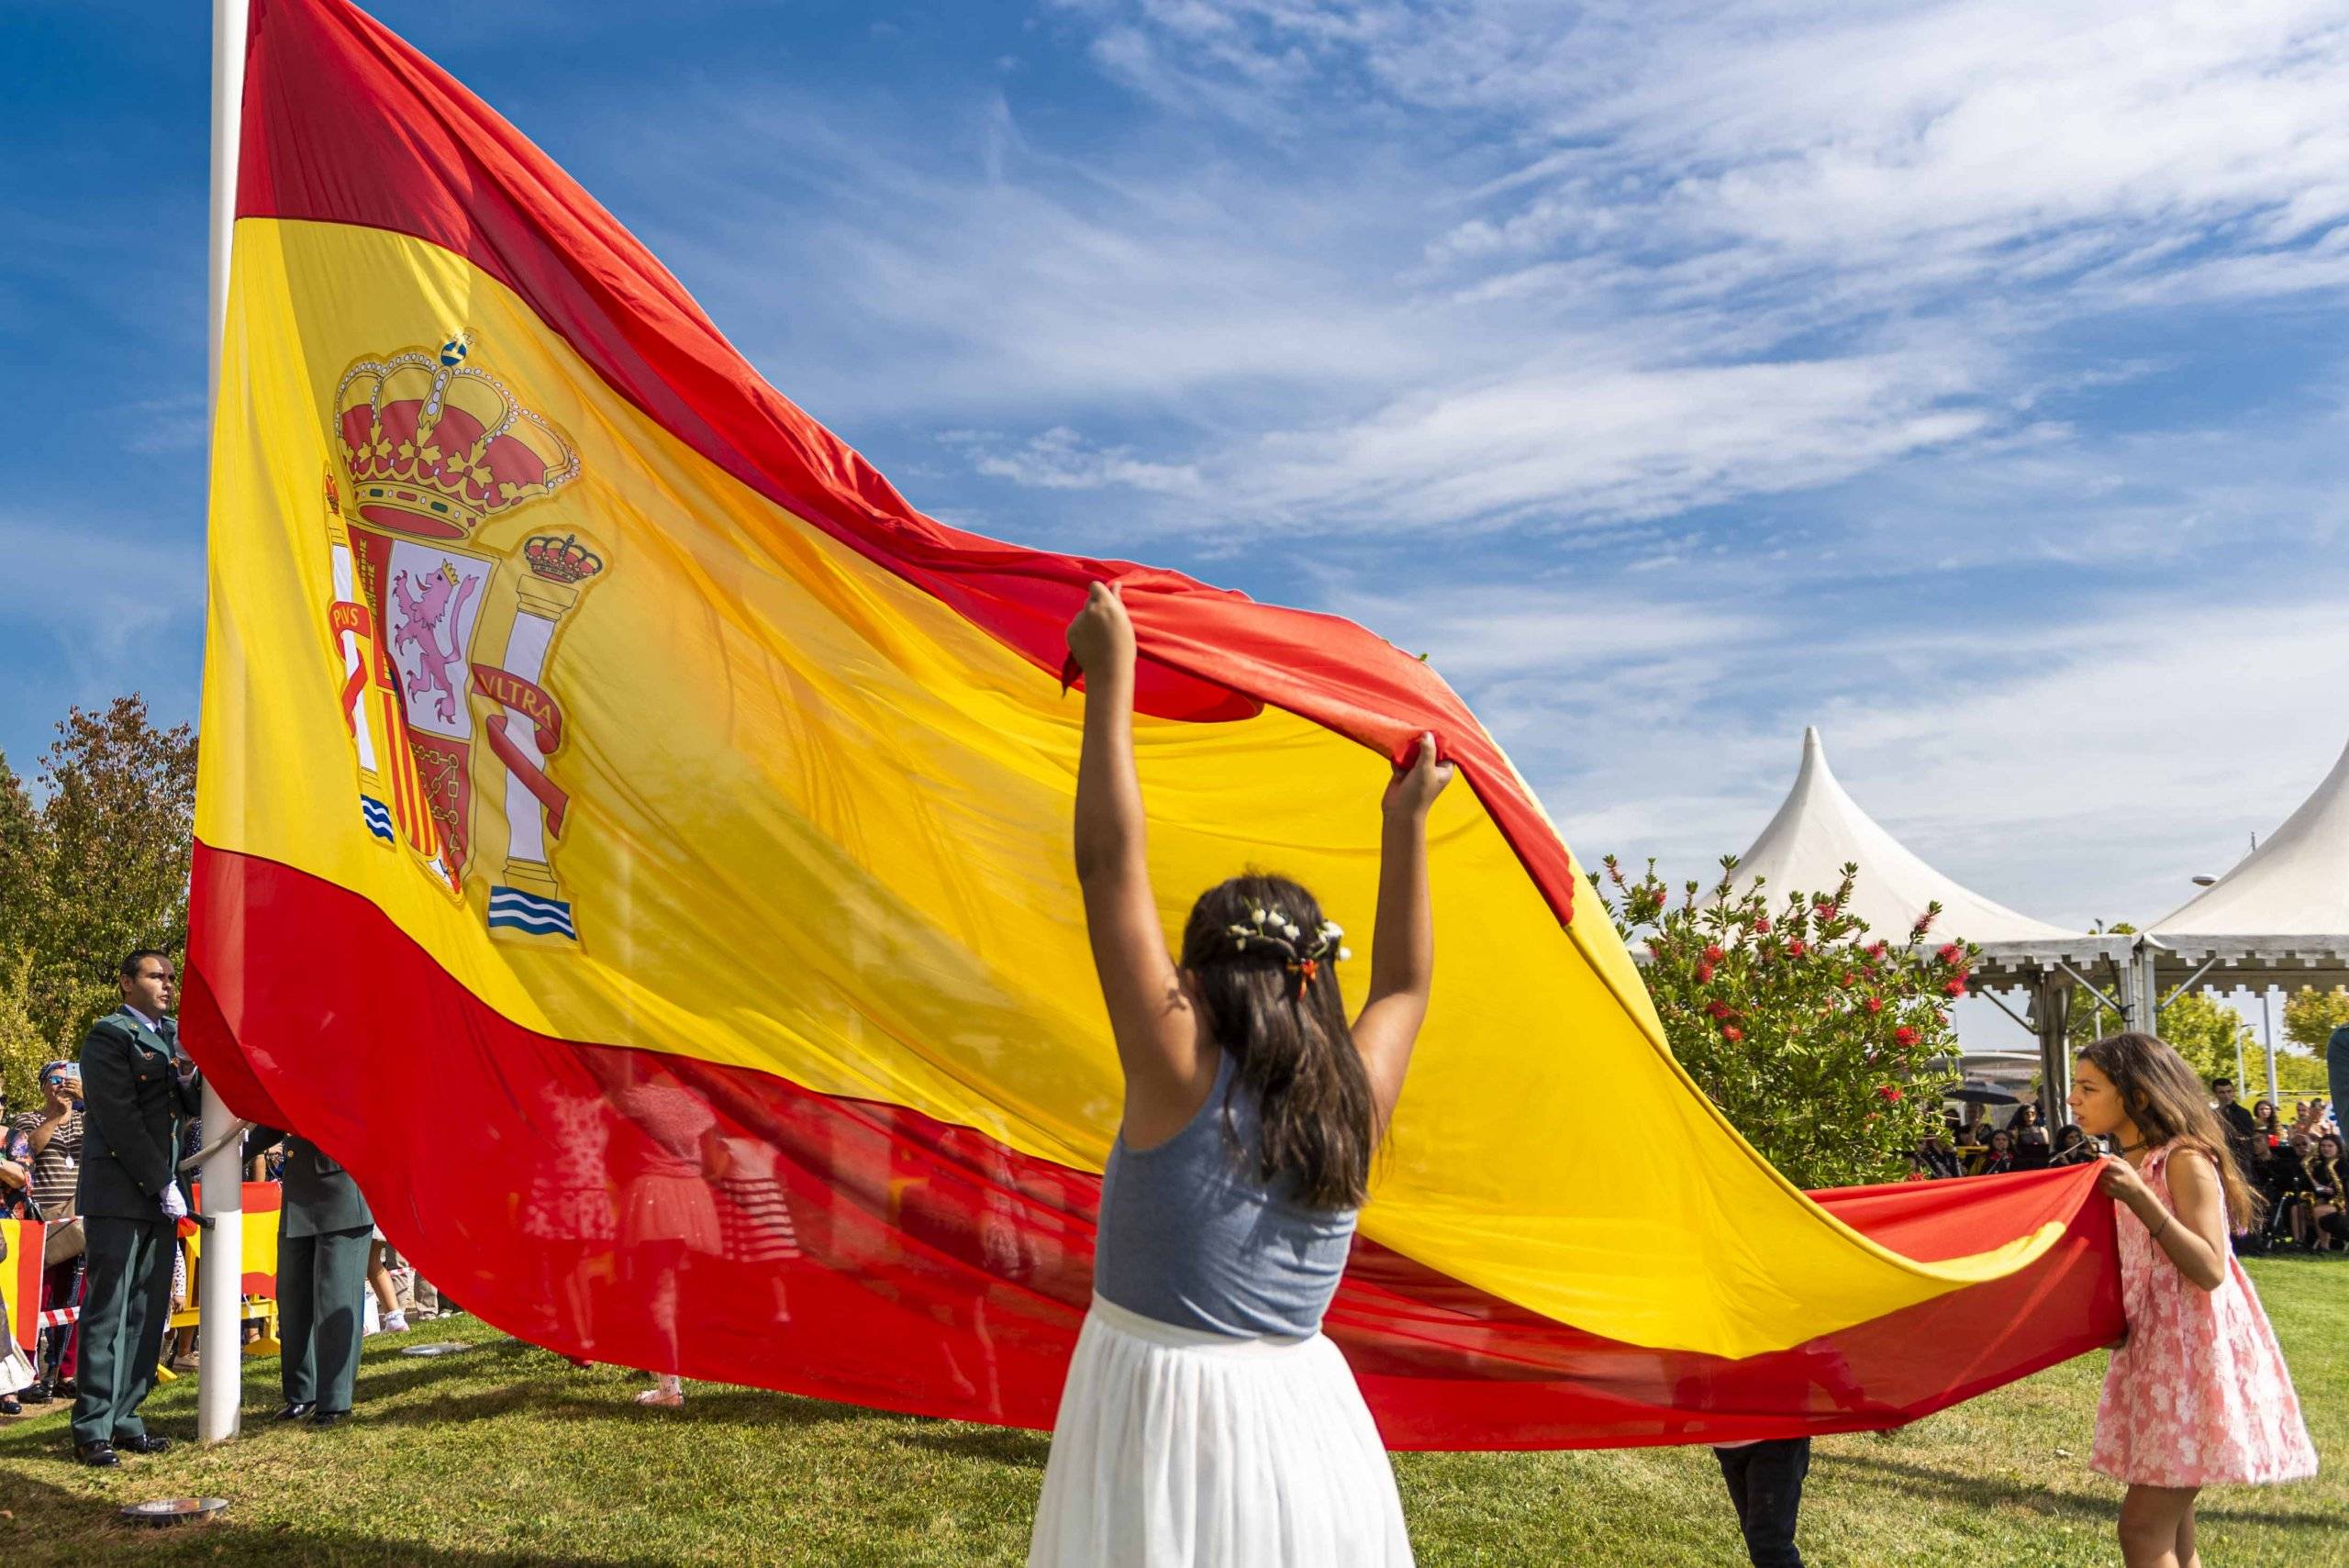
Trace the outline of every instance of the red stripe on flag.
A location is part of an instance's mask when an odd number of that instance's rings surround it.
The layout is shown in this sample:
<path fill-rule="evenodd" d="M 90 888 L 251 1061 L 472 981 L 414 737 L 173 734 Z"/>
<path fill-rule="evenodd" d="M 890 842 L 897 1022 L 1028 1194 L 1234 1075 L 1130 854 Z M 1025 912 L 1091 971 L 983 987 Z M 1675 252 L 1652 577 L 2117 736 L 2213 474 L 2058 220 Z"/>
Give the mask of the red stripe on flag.
<path fill-rule="evenodd" d="M 195 882 L 199 928 L 212 909 L 245 909 L 244 945 L 214 944 L 191 967 L 182 1018 L 190 1045 L 238 1114 L 300 1129 L 355 1172 L 386 1232 L 451 1296 L 511 1333 L 566 1353 L 925 1414 L 1047 1427 L 1090 1290 L 1097 1179 L 900 1107 L 812 1093 L 769 1074 L 641 1051 L 566 1042 L 522 1029 L 479 1002 L 372 905 L 347 890 L 274 863 L 197 846 Z M 2094 1170 L 1821 1194 L 1820 1200 L 1887 1244 L 1963 1253 L 2057 1223 L 2066 1234 L 2032 1267 L 1776 1354 L 1732 1361 L 1607 1341 L 1527 1312 L 1362 1240 L 1329 1318 L 1391 1447 L 1517 1449 L 1714 1441 L 1895 1426 L 2110 1340 L 2121 1328 L 2111 1204 L 2097 1195 Z M 791 1238 L 758 1229 L 716 1186 L 654 1173 L 707 1124 L 774 1165 Z M 453 1103 L 477 1118 L 462 1160 L 432 1157 L 414 1138 Z M 246 1062 L 270 1062 L 277 1104 L 260 1098 Z"/>

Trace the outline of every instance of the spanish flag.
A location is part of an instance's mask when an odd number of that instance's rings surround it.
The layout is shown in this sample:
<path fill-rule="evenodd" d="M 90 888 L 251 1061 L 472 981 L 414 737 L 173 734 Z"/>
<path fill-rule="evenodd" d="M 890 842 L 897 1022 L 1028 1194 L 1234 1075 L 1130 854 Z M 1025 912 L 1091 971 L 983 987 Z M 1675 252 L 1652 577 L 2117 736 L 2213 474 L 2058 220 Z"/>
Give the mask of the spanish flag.
<path fill-rule="evenodd" d="M 1061 631 L 1093 579 L 1119 579 L 1142 649 L 1137 745 L 1169 929 L 1197 891 L 1250 864 L 1295 875 L 1347 927 L 1369 929 L 1388 765 L 1430 729 L 1464 775 L 1430 823 L 1440 963 L 1433 1007 L 1330 1325 L 1394 1447 L 1525 1447 L 1714 1440 L 1894 1424 L 2110 1340 L 2120 1324 L 2110 1215 L 2087 1172 L 1805 1197 L 1746 1147 L 1680 1071 L 1610 924 L 1576 910 L 1575 861 L 1511 763 L 1434 672 L 1365 630 L 1132 563 L 1048 554 L 942 527 L 758 376 L 652 257 L 548 158 L 430 61 L 343 0 L 253 0 L 231 281 L 212 460 L 209 618 L 186 1038 L 235 1110 L 308 1135 L 357 1173 L 387 1231 L 454 1299 L 523 1338 L 580 1356 L 930 1414 L 1046 1427 L 1089 1290 L 1097 1179 L 1119 1115 L 1119 1073 L 1087 951 L 1068 848 L 1082 699 L 1063 690 Z"/>

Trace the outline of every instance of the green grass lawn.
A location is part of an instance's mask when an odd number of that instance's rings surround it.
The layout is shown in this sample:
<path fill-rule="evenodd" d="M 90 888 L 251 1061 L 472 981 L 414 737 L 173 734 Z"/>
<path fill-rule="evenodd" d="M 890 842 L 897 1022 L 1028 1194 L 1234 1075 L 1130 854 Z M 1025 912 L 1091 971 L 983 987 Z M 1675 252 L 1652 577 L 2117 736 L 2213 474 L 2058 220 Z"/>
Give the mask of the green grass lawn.
<path fill-rule="evenodd" d="M 0 1563 L 15 1568 L 48 1563 L 655 1564 L 660 1563 L 959 1564 L 1020 1562 L 1048 1445 L 1038 1434 L 891 1416 L 756 1391 L 698 1385 L 684 1412 L 646 1411 L 629 1399 L 644 1382 L 612 1369 L 577 1371 L 461 1318 L 409 1337 L 370 1341 L 354 1423 L 328 1434 L 254 1423 L 238 1442 L 90 1472 L 71 1464 L 61 1405 L 0 1429 Z M 1971 1568 L 2111 1563 L 2118 1489 L 2085 1469 L 2103 1357 L 2092 1355 L 1892 1434 L 1821 1440 L 1802 1517 L 1806 1555 L 1827 1568 L 1911 1563 Z M 1702 1448 L 1589 1453 L 1397 1455 L 1403 1498 L 1422 1564 L 1709 1565 L 1743 1562 L 1710 1453 Z M 2314 1483 L 2206 1494 L 2201 1543 L 2210 1568 L 2325 1568 L 2349 1561 L 2349 1259 L 2255 1261 L 2252 1268 L 2283 1341 L 2327 1472 Z M 191 1493 L 229 1496 L 232 1509 L 217 1524 L 157 1532 L 115 1526 L 112 1510 L 126 1501 Z M 160 1391 L 148 1408 L 167 1436 L 193 1434 L 195 1382 Z M 400 1343 L 461 1338 L 475 1348 L 444 1359 L 402 1357 Z M 275 1361 L 247 1362 L 250 1410 L 275 1393 Z"/>

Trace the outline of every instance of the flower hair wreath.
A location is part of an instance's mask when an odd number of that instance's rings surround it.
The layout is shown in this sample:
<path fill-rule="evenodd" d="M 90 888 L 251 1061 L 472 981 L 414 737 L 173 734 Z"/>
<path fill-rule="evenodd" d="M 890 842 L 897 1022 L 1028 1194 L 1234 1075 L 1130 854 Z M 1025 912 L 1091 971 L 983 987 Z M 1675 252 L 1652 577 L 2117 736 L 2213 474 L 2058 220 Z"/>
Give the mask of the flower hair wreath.
<path fill-rule="evenodd" d="M 1336 922 L 1325 919 L 1308 940 L 1300 928 L 1275 911 L 1252 907 L 1248 922 L 1232 922 L 1226 929 L 1234 940 L 1234 951 L 1244 954 L 1253 948 L 1280 954 L 1285 971 L 1297 977 L 1293 996 L 1301 997 L 1307 986 L 1317 978 L 1321 962 L 1351 961 L 1352 950 L 1340 945 L 1345 932 Z"/>

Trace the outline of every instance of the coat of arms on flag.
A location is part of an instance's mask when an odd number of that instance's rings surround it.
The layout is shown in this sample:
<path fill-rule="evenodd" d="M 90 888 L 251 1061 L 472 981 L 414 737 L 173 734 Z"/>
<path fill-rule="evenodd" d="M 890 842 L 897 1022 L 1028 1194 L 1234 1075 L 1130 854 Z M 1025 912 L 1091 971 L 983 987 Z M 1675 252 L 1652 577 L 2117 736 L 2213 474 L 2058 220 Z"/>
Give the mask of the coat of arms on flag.
<path fill-rule="evenodd" d="M 547 770 L 563 735 L 563 708 L 541 683 L 563 621 L 604 569 L 604 556 L 572 531 L 525 536 L 516 516 L 554 495 L 580 472 L 573 443 L 487 371 L 468 363 L 472 343 L 462 334 L 431 350 L 416 347 L 358 361 L 343 373 L 328 417 L 342 473 L 326 476 L 325 499 L 334 594 L 328 622 L 344 668 L 343 713 L 356 758 L 362 825 L 386 848 L 405 844 L 435 883 L 462 899 L 469 880 L 484 879 L 486 925 L 507 934 L 577 942 L 577 929 L 552 859 L 569 816 L 569 797 Z M 480 853 L 483 823 L 503 826 L 502 852 Z M 484 813 L 477 783 L 493 797 Z"/>
<path fill-rule="evenodd" d="M 513 128 L 347 0 L 253 0 L 213 457 L 212 579 L 184 1027 L 226 1104 L 312 1132 L 370 1189 L 400 1197 L 404 1249 L 487 1320 L 563 1352 L 934 1415 L 1049 1426 L 1087 1304 L 1103 1166 L 1119 1129 L 1119 1059 L 1096 983 L 1067 840 L 1085 709 L 1063 689 L 1063 627 L 1096 581 L 1123 582 L 1144 658 L 1135 688 L 1153 877 L 1198 888 L 1266 858 L 1350 910 L 1371 901 L 1386 765 L 1434 731 L 1463 773 L 1429 845 L 1445 979 L 1330 1320 L 1391 1447 L 1523 1447 L 1722 1440 L 1895 1425 L 2110 1340 L 2121 1322 L 2111 1213 L 2087 1170 L 1933 1191 L 1866 1188 L 1810 1202 L 1760 1161 L 1685 1074 L 1612 924 L 1573 916 L 1577 867 L 1520 773 L 1437 672 L 1343 619 L 1265 605 L 1167 571 L 985 539 L 923 516 L 860 455 L 764 382 L 628 231 Z M 465 1162 L 416 1160 L 415 1124 L 460 1101 L 479 1123 Z M 745 1187 L 768 1214 L 796 1211 L 789 1249 L 743 1224 Z M 1629 1184 L 1604 1178 L 1660 1141 L 1676 1151 Z M 325 464 L 325 553 L 309 476 Z"/>

